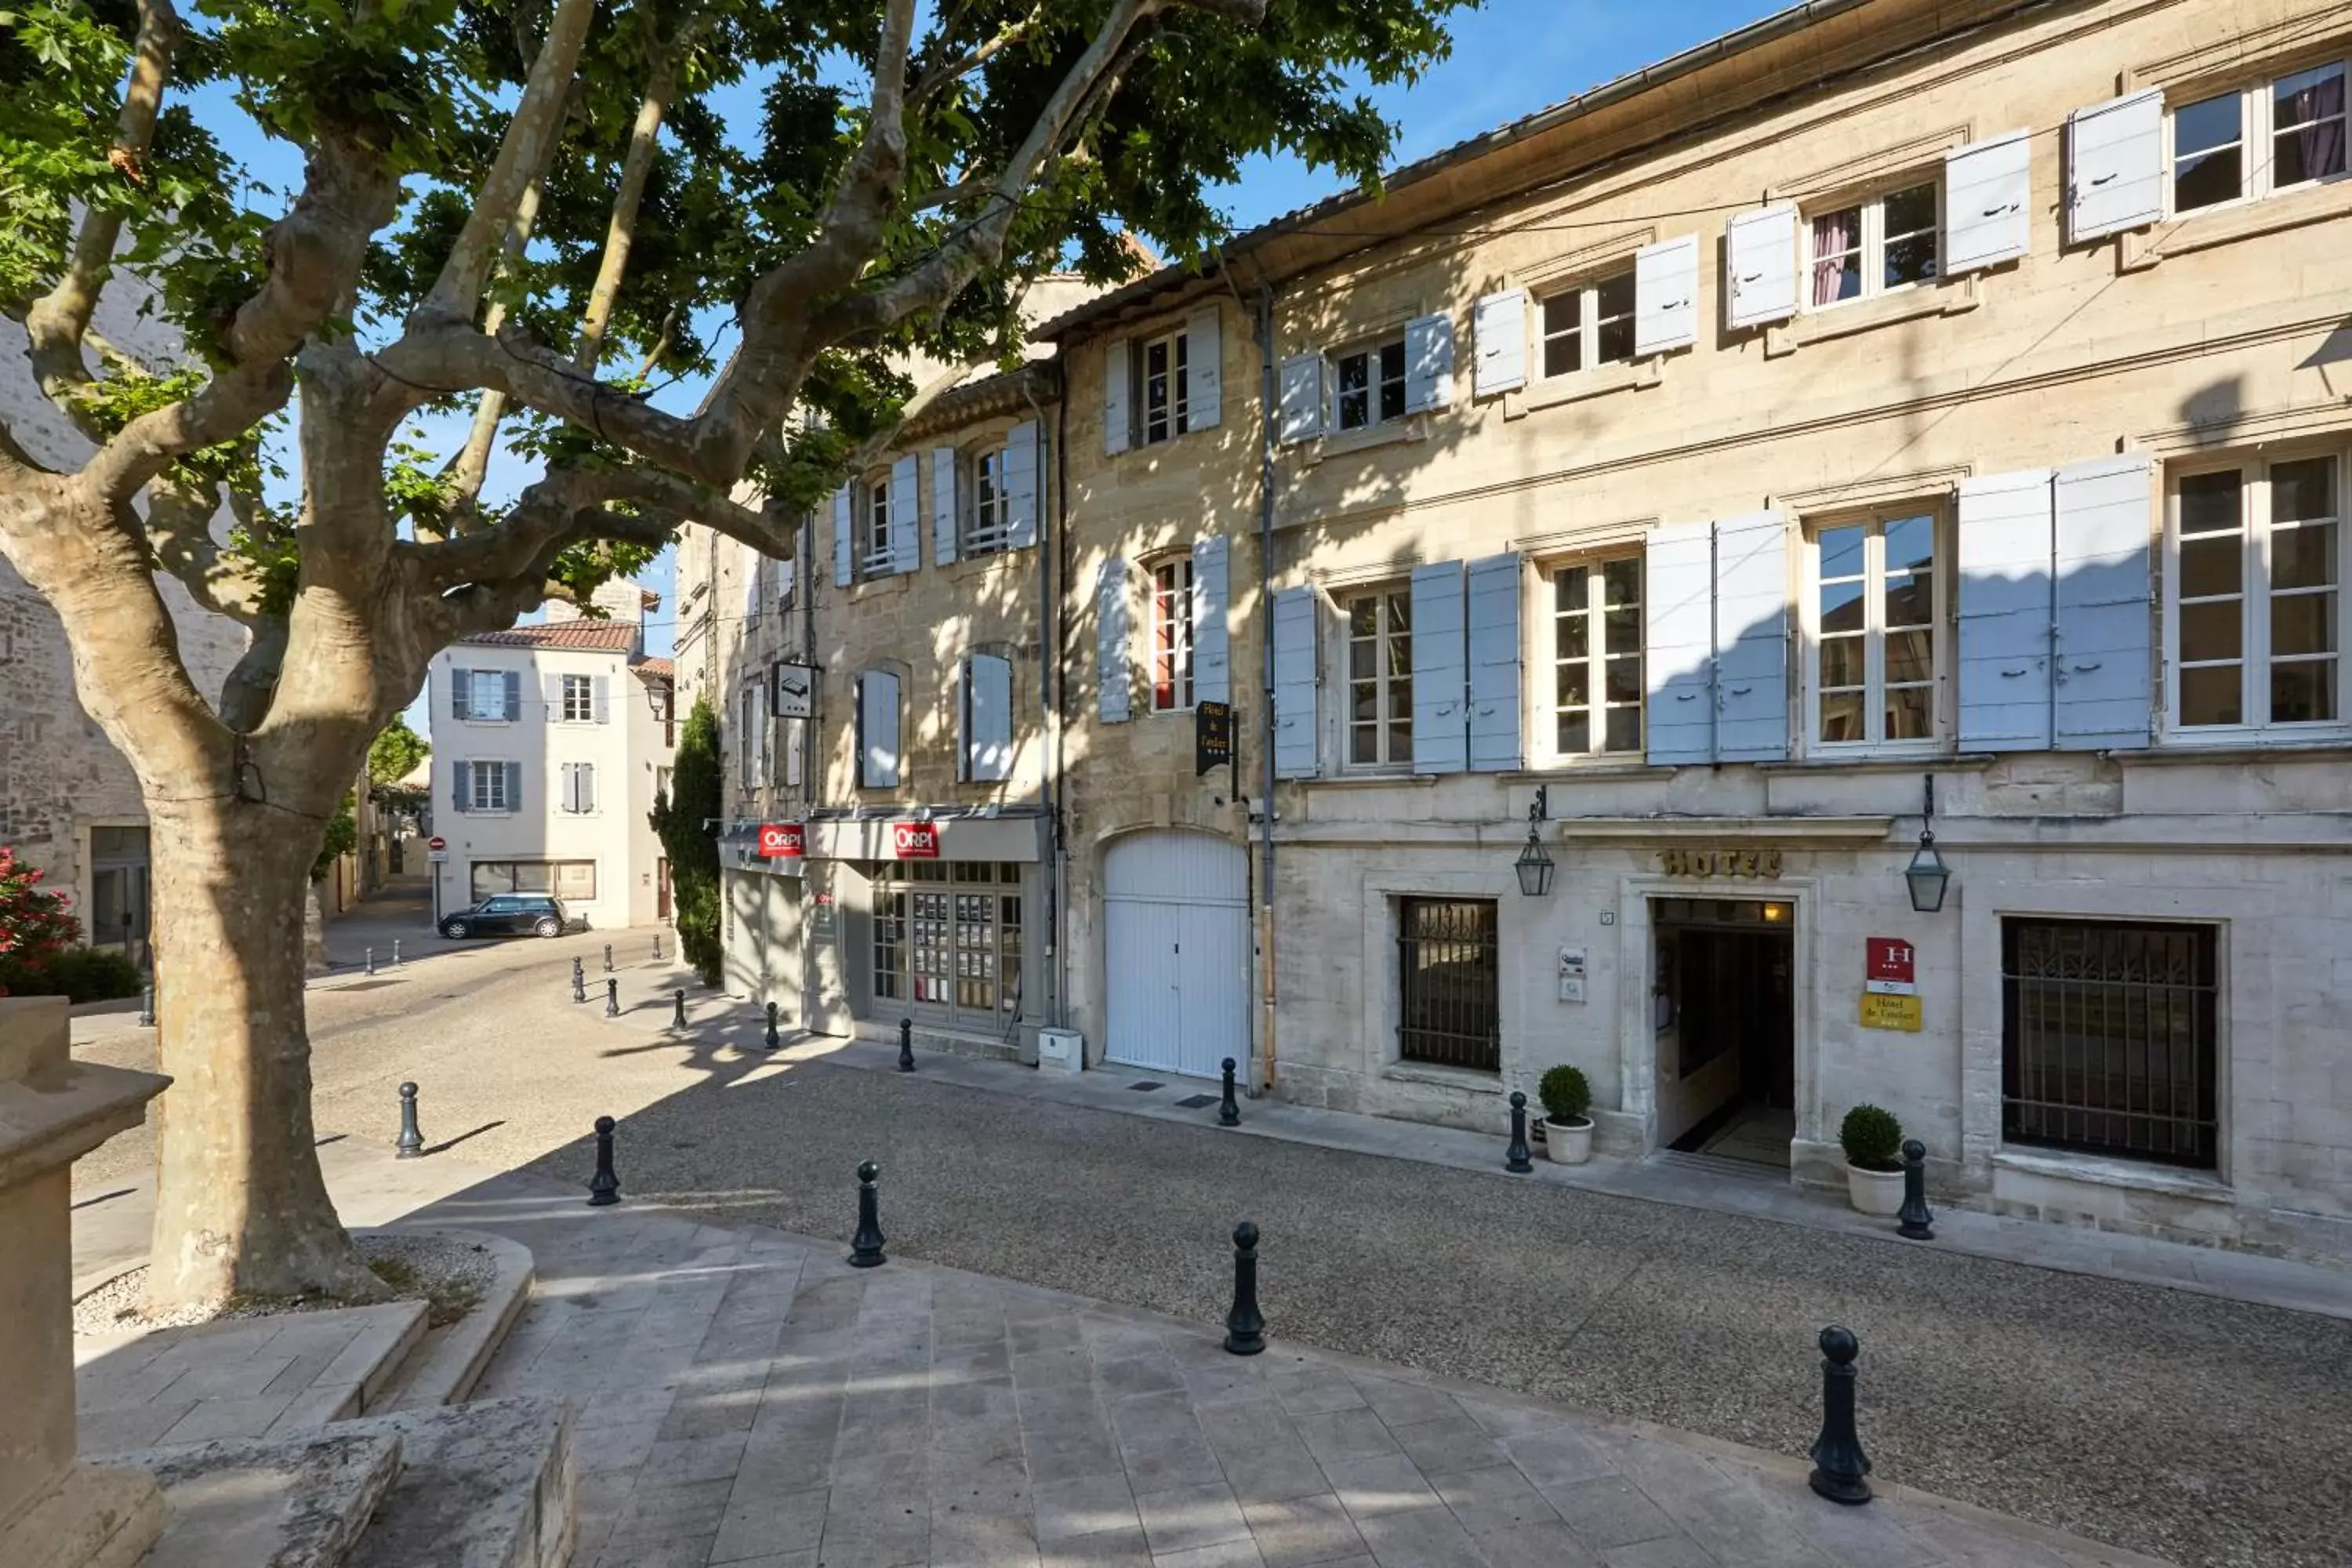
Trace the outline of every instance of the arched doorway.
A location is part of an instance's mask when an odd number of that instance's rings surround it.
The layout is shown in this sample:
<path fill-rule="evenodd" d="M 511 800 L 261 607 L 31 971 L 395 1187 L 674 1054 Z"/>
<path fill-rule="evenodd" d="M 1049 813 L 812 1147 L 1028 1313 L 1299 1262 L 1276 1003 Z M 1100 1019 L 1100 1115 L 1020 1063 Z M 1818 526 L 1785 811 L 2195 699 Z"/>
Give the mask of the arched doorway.
<path fill-rule="evenodd" d="M 1107 1060 L 1153 1070 L 1201 1077 L 1217 1076 L 1223 1057 L 1247 1060 L 1249 944 L 1247 868 L 1245 851 L 1229 841 L 1200 833 L 1152 832 L 1120 838 L 1108 848 L 1105 862 Z"/>

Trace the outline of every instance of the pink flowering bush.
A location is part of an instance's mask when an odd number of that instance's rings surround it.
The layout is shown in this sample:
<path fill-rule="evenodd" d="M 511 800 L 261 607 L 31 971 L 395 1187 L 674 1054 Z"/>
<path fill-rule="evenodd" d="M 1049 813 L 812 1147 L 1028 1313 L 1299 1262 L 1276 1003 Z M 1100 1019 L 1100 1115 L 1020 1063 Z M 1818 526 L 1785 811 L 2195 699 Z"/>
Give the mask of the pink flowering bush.
<path fill-rule="evenodd" d="M 12 847 L 0 845 L 0 996 L 16 992 L 45 993 L 51 988 L 45 983 L 57 959 L 81 938 L 80 921 L 68 910 L 68 895 L 41 888 L 45 872 L 20 860 Z"/>

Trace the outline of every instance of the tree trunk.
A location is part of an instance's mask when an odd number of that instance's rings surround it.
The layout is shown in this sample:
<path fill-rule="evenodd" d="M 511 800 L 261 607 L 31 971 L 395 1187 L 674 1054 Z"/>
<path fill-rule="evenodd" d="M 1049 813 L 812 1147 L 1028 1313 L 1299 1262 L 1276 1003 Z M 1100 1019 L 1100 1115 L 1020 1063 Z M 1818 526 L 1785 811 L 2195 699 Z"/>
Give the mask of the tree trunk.
<path fill-rule="evenodd" d="M 158 1105 L 156 1208 L 147 1298 L 151 1307 L 221 1303 L 235 1296 L 290 1297 L 322 1293 L 348 1300 L 381 1300 L 386 1289 L 358 1258 L 327 1195 L 315 1149 L 304 1002 L 303 918 L 309 869 L 324 835 L 318 820 L 260 802 L 208 798 L 157 800 L 147 801 L 155 841 L 153 935 L 163 983 L 159 988 L 159 1066 L 174 1082 Z"/>

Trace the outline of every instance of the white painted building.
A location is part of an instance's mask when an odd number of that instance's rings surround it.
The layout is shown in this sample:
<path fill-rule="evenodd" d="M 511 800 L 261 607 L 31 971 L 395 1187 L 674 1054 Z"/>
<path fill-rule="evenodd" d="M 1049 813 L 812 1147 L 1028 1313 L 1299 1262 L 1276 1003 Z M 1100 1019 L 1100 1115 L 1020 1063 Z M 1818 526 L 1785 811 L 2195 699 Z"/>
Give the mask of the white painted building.
<path fill-rule="evenodd" d="M 642 616 L 660 600 L 630 583 L 608 584 L 596 597 L 611 619 L 579 618 L 553 606 L 550 622 L 470 637 L 436 656 L 428 679 L 436 832 L 448 843 L 445 858 L 435 867 L 436 910 L 446 912 L 500 892 L 551 892 L 598 930 L 665 921 L 670 914 L 667 863 L 648 819 L 656 790 L 666 788 L 675 748 L 670 661 L 644 658 Z"/>

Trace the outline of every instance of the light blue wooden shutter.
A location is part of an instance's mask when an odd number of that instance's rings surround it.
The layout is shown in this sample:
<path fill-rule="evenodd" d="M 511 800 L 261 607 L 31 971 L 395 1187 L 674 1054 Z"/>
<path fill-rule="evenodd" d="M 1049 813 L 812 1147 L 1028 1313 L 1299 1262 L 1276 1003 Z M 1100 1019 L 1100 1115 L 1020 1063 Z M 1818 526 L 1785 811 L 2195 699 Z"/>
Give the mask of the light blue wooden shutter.
<path fill-rule="evenodd" d="M 1106 455 L 1117 456 L 1128 450 L 1131 438 L 1129 342 L 1122 338 L 1104 345 L 1104 444 Z"/>
<path fill-rule="evenodd" d="M 1969 479 L 1959 486 L 1958 501 L 1958 744 L 1963 752 L 2042 750 L 2051 746 L 2052 510 L 2052 473 L 2044 468 Z"/>
<path fill-rule="evenodd" d="M 2060 468 L 2053 482 L 2057 626 L 2053 653 L 2055 745 L 2060 750 L 2142 749 L 2149 744 L 2151 708 L 2149 585 L 2151 464 L 2145 453 L 2092 459 Z"/>
<path fill-rule="evenodd" d="M 1187 428 L 1195 430 L 1216 427 L 1221 423 L 1223 354 L 1220 310 L 1213 304 L 1192 315 L 1186 326 Z"/>
<path fill-rule="evenodd" d="M 1528 346 L 1526 290 L 1514 289 L 1481 297 L 1474 308 L 1474 397 L 1486 397 L 1522 387 L 1526 384 Z"/>
<path fill-rule="evenodd" d="M 1419 567 L 1412 574 L 1411 589 L 1413 734 L 1412 763 L 1417 773 L 1442 773 L 1465 771 L 1468 765 L 1467 724 L 1465 711 L 1467 690 L 1463 563 L 1450 561 Z"/>
<path fill-rule="evenodd" d="M 610 681 L 608 677 L 598 676 L 593 679 L 592 688 L 593 718 L 595 723 L 604 724 L 609 722 Z"/>
<path fill-rule="evenodd" d="M 851 488 L 845 484 L 833 496 L 834 578 L 835 585 L 847 585 L 853 581 L 855 573 L 855 552 Z"/>
<path fill-rule="evenodd" d="M 860 784 L 866 788 L 897 787 L 900 778 L 900 696 L 898 676 L 887 671 L 869 671 L 858 678 Z"/>
<path fill-rule="evenodd" d="M 1278 439 L 1286 445 L 1321 435 L 1324 415 L 1323 358 L 1318 354 L 1297 355 L 1282 363 L 1279 372 L 1280 401 Z"/>
<path fill-rule="evenodd" d="M 1714 532 L 1712 523 L 1666 525 L 1653 531 L 1647 538 L 1644 562 L 1647 760 L 1657 765 L 1702 764 L 1714 760 Z"/>
<path fill-rule="evenodd" d="M 1229 543 L 1223 535 L 1197 541 L 1192 552 L 1192 618 L 1194 694 L 1196 701 L 1231 701 L 1229 606 Z"/>
<path fill-rule="evenodd" d="M 1718 522 L 1716 529 L 1717 761 L 1723 762 L 1778 761 L 1788 756 L 1789 565 L 1786 520 L 1778 512 L 1761 512 Z"/>
<path fill-rule="evenodd" d="M 2031 132 L 2023 130 L 1949 151 L 1945 157 L 1945 247 L 1940 267 L 1944 277 L 1952 277 L 2024 256 L 2030 247 Z"/>
<path fill-rule="evenodd" d="M 935 565 L 952 564 L 957 559 L 958 520 L 961 502 L 959 492 L 959 455 L 953 447 L 937 447 L 931 450 L 933 548 Z"/>
<path fill-rule="evenodd" d="M 1113 556 L 1101 566 L 1097 591 L 1098 716 L 1104 723 L 1122 723 L 1130 718 L 1132 689 L 1128 572 L 1126 560 Z"/>
<path fill-rule="evenodd" d="M 914 454 L 906 454 L 894 462 L 889 479 L 890 570 L 893 574 L 910 574 L 920 568 L 919 464 Z"/>
<path fill-rule="evenodd" d="M 1645 356 L 1691 345 L 1696 339 L 1698 274 L 1698 247 L 1696 236 L 1685 236 L 1643 247 L 1635 253 L 1635 353 Z"/>
<path fill-rule="evenodd" d="M 1468 764 L 1474 772 L 1516 772 L 1522 764 L 1521 721 L 1521 560 L 1516 552 L 1475 560 L 1466 566 L 1468 682 Z"/>
<path fill-rule="evenodd" d="M 971 778 L 980 782 L 1001 782 L 1011 778 L 1013 756 L 1013 672 L 1010 661 L 995 655 L 979 654 L 969 660 L 970 701 Z"/>
<path fill-rule="evenodd" d="M 1285 778 L 1313 778 L 1318 772 L 1317 628 L 1320 615 L 1317 589 L 1303 587 L 1281 591 L 1274 596 L 1272 622 L 1275 721 L 1274 750 L 1276 775 Z"/>
<path fill-rule="evenodd" d="M 1447 314 L 1430 314 L 1409 321 L 1405 325 L 1406 411 L 1420 412 L 1449 405 L 1454 366 L 1453 322 Z"/>
<path fill-rule="evenodd" d="M 1016 424 L 1007 434 L 1003 479 L 1007 516 L 1006 535 L 1008 548 L 1028 548 L 1037 543 L 1039 514 L 1039 426 L 1034 419 Z"/>
<path fill-rule="evenodd" d="M 503 673 L 504 693 L 504 718 L 507 722 L 519 722 L 521 716 L 521 696 L 520 675 L 519 671 L 509 670 Z"/>
<path fill-rule="evenodd" d="M 471 786 L 472 766 L 469 761 L 458 760 L 452 764 L 452 786 L 451 804 L 455 811 L 467 812 L 471 810 Z"/>
<path fill-rule="evenodd" d="M 449 674 L 450 710 L 452 720 L 462 721 L 470 717 L 471 691 L 471 669 L 465 668 L 450 668 Z"/>
<path fill-rule="evenodd" d="M 1727 223 L 1725 319 L 1730 329 L 1745 329 L 1787 319 L 1796 312 L 1798 302 L 1796 252 L 1798 213 L 1792 205 L 1780 205 L 1734 215 Z"/>
<path fill-rule="evenodd" d="M 2158 222 L 2164 211 L 2164 99 L 2161 88 L 2154 88 L 2073 111 L 2067 120 L 2067 239 L 2076 243 Z"/>
<path fill-rule="evenodd" d="M 505 807 L 509 812 L 520 813 L 523 808 L 523 765 L 518 761 L 505 763 Z"/>

